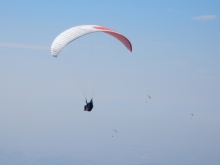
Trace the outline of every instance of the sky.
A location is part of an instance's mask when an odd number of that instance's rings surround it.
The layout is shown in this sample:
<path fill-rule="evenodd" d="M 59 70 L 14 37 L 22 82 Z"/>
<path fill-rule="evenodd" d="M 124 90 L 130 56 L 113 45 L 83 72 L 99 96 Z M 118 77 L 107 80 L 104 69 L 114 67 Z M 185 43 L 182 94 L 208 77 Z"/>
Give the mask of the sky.
<path fill-rule="evenodd" d="M 0 137 L 0 164 L 9 165 L 123 165 L 220 165 L 220 128 L 220 85 L 220 31 L 219 12 L 220 1 L 194 0 L 177 1 L 171 0 L 143 1 L 123 0 L 119 1 L 83 0 L 79 1 L 71 0 L 41 0 L 29 2 L 25 1 L 2 0 L 0 7 Z M 119 42 L 114 38 L 103 33 L 93 33 L 76 40 L 65 47 L 56 58 L 51 56 L 50 47 L 55 37 L 65 30 L 78 25 L 101 25 L 117 31 L 125 36 L 131 41 L 133 48 L 132 54 Z M 83 112 L 86 96 L 88 100 L 93 97 L 94 107 L 91 112 Z M 150 99 L 144 95 L 151 95 Z"/>

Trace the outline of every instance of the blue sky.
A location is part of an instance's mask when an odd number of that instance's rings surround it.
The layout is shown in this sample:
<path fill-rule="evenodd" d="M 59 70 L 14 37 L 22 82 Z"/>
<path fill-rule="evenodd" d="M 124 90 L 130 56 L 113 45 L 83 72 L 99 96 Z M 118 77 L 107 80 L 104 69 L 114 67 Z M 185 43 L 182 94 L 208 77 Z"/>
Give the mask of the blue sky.
<path fill-rule="evenodd" d="M 91 2 L 85 1 L 58 1 L 54 0 L 29 2 L 23 0 L 17 1 L 6 1 L 2 0 L 0 8 L 0 114 L 0 162 L 16 165 L 20 164 L 27 165 L 52 164 L 62 162 L 67 165 L 78 164 L 95 164 L 166 165 L 197 165 L 216 165 L 220 163 L 220 147 L 219 143 L 220 135 L 220 111 L 220 86 L 220 64 L 220 33 L 219 10 L 220 2 L 216 0 L 211 1 L 203 0 L 199 1 L 189 0 L 178 2 L 172 0 L 160 1 L 103 1 L 95 0 Z M 74 26 L 92 24 L 106 26 L 126 36 L 131 42 L 133 46 L 133 52 L 129 53 L 123 45 L 113 38 L 101 33 L 92 34 L 79 39 L 70 44 L 59 54 L 58 58 L 53 58 L 50 53 L 50 46 L 55 37 L 63 31 Z M 90 114 L 83 111 L 85 93 L 89 98 L 94 94 L 94 109 Z M 112 137 L 112 129 L 118 130 L 118 134 Z M 151 95 L 152 99 L 146 100 L 145 94 Z M 189 117 L 192 112 L 194 114 L 193 118 Z"/>

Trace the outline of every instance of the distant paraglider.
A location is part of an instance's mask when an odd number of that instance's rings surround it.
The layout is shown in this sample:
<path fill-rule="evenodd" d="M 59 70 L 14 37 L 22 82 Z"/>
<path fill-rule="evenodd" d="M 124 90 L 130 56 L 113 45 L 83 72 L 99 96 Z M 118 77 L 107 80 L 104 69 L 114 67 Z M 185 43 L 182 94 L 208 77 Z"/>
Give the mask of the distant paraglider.
<path fill-rule="evenodd" d="M 190 114 L 192 120 L 193 115 L 194 114 Z"/>
<path fill-rule="evenodd" d="M 151 99 L 151 96 L 149 95 L 144 95 L 144 97 L 149 97 L 147 98 Z M 146 102 L 147 104 L 147 101 Z"/>
<path fill-rule="evenodd" d="M 118 131 L 114 129 L 112 129 L 112 136 L 113 138 L 113 134 L 118 133 Z"/>

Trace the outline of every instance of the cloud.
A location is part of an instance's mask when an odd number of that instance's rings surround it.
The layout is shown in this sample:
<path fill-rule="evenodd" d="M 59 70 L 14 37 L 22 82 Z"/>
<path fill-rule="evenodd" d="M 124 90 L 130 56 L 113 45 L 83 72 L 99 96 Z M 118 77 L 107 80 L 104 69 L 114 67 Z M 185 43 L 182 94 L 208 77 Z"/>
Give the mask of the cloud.
<path fill-rule="evenodd" d="M 200 21 L 208 21 L 216 19 L 218 17 L 215 15 L 201 15 L 203 16 L 198 16 L 190 18 L 193 20 Z"/>
<path fill-rule="evenodd" d="M 0 47 L 6 47 L 15 48 L 30 49 L 46 50 L 49 50 L 51 48 L 47 46 L 32 45 L 20 44 L 5 43 L 0 43 Z"/>

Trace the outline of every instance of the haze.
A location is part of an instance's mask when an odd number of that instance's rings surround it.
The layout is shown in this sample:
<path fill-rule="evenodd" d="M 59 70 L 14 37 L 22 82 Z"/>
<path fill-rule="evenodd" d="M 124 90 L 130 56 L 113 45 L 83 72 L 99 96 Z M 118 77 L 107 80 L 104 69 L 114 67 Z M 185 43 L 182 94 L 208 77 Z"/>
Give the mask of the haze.
<path fill-rule="evenodd" d="M 106 1 L 94 0 L 90 2 L 83 0 L 79 1 L 71 0 L 60 1 L 42 0 L 28 2 L 23 0 L 17 1 L 8 1 L 2 0 L 0 7 L 0 128 L 0 164 L 7 165 L 126 165 L 220 165 L 220 128 L 220 85 L 220 42 L 219 1 L 196 0 L 174 1 L 170 0 L 162 1 L 133 1 L 129 0 L 115 1 Z M 74 26 L 91 24 L 108 27 L 126 36 L 131 42 L 133 46 L 132 54 L 119 42 L 114 38 L 102 33 L 95 33 L 81 38 L 71 43 L 55 58 L 50 54 L 50 46 L 55 37 L 63 31 Z M 94 109 L 90 112 L 84 112 L 85 96 L 89 99 L 93 96 L 94 102 Z M 152 99 L 143 96 L 150 95 Z M 118 130 L 116 134 L 112 129 Z"/>

